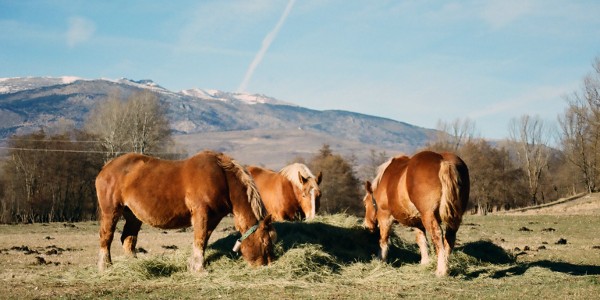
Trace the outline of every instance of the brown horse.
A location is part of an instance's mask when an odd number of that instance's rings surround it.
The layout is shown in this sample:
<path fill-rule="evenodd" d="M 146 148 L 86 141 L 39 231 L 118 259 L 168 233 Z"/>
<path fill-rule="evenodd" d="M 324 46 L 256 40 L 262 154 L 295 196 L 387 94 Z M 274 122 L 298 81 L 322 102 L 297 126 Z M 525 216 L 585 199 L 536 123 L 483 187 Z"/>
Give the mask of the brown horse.
<path fill-rule="evenodd" d="M 264 217 L 264 206 L 252 178 L 242 166 L 224 154 L 205 151 L 185 160 L 168 161 L 133 153 L 123 155 L 109 162 L 97 176 L 96 185 L 100 215 L 100 246 L 98 267 L 102 271 L 111 261 L 110 248 L 117 222 L 122 214 L 126 220 L 121 237 L 125 253 L 135 257 L 137 237 L 142 223 L 165 229 L 173 229 L 193 226 L 194 232 L 193 251 L 189 266 L 192 271 L 203 271 L 205 248 L 210 235 L 224 216 L 232 212 L 236 229 L 243 233 L 241 244 L 241 254 L 250 265 L 265 265 L 272 261 L 272 242 L 271 237 L 274 233 L 270 216 Z"/>
<path fill-rule="evenodd" d="M 393 157 L 378 168 L 378 173 L 372 185 L 367 181 L 365 187 L 367 192 L 363 200 L 366 209 L 365 218 L 365 226 L 372 232 L 379 226 L 380 234 L 380 258 L 384 261 L 387 257 L 389 232 L 392 224 L 396 221 L 416 229 L 416 240 L 420 249 L 422 265 L 429 263 L 429 258 L 426 232 L 429 232 L 437 254 L 437 265 L 436 276 L 442 276 L 447 275 L 447 268 L 448 258 L 455 244 L 456 234 L 462 220 L 462 216 L 467 206 L 470 188 L 470 180 L 467 166 L 459 157 L 451 153 L 437 153 L 429 151 L 423 151 L 410 158 L 406 156 Z M 445 236 L 443 233 L 442 224 L 445 224 Z"/>
<path fill-rule="evenodd" d="M 294 163 L 285 167 L 278 172 L 254 166 L 249 166 L 248 169 L 255 181 L 264 203 L 266 209 L 273 217 L 274 221 L 294 220 L 298 214 L 300 218 L 313 219 L 319 208 L 321 194 L 319 186 L 322 178 L 321 171 L 316 178 L 306 165 L 298 163 Z"/>

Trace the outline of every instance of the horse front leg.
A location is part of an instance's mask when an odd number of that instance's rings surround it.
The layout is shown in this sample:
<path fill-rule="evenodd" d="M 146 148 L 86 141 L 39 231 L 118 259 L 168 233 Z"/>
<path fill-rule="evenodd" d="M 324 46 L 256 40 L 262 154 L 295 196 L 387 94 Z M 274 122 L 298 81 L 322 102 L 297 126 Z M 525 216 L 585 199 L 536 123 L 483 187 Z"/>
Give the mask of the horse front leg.
<path fill-rule="evenodd" d="M 142 223 L 133 213 L 127 206 L 123 210 L 123 215 L 126 221 L 123 230 L 121 237 L 121 240 L 125 254 L 129 256 L 136 257 L 136 251 L 137 237 L 142 224 Z"/>
<path fill-rule="evenodd" d="M 393 222 L 390 218 L 386 218 L 383 222 L 379 221 L 380 233 L 380 237 L 379 242 L 380 248 L 379 257 L 383 262 L 387 261 L 388 254 L 389 250 L 389 233 L 391 229 Z"/>
<path fill-rule="evenodd" d="M 416 237 L 416 242 L 419 248 L 421 256 L 421 259 L 420 264 L 425 265 L 430 263 L 429 253 L 429 249 L 425 229 L 420 227 L 415 227 Z"/>

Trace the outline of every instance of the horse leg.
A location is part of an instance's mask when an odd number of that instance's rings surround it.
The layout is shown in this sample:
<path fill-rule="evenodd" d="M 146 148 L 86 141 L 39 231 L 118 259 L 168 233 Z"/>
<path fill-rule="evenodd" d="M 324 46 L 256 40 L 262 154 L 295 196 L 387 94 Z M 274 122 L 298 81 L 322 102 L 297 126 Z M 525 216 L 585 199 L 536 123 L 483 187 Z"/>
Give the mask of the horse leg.
<path fill-rule="evenodd" d="M 428 244 L 425 229 L 420 227 L 415 227 L 416 235 L 416 242 L 419 247 L 420 252 L 421 256 L 421 261 L 419 262 L 423 265 L 428 264 L 430 263 L 429 252 Z"/>
<path fill-rule="evenodd" d="M 450 254 L 453 249 L 455 245 L 457 229 L 453 229 L 448 227 L 446 229 L 444 243 L 446 254 L 447 259 L 449 258 Z"/>
<path fill-rule="evenodd" d="M 391 228 L 393 223 L 391 219 L 389 219 L 382 222 L 380 222 L 380 237 L 379 241 L 380 249 L 379 257 L 384 263 L 387 259 L 389 248 L 388 241 L 389 243 L 389 232 Z"/>
<path fill-rule="evenodd" d="M 109 209 L 101 209 L 100 224 L 100 229 L 99 233 L 100 239 L 100 244 L 98 265 L 98 269 L 101 271 L 105 270 L 106 266 L 112 264 L 110 251 L 110 247 L 114 236 L 114 232 L 116 228 L 116 225 L 122 213 L 121 208 L 116 207 L 112 207 Z"/>
<path fill-rule="evenodd" d="M 437 257 L 437 265 L 436 276 L 440 277 L 447 275 L 447 259 L 446 252 L 444 244 L 443 235 L 440 223 L 433 213 L 423 214 L 423 222 L 427 231 L 430 232 L 431 236 L 432 243 L 434 244 Z"/>
<path fill-rule="evenodd" d="M 204 254 L 206 243 L 208 239 L 208 226 L 207 217 L 203 213 L 195 211 L 192 215 L 192 224 L 194 233 L 194 237 L 192 255 L 189 262 L 189 267 L 190 271 L 195 272 L 199 272 L 204 270 Z"/>
<path fill-rule="evenodd" d="M 126 221 L 123 230 L 121 237 L 121 240 L 125 254 L 129 256 L 136 257 L 136 252 L 137 236 L 141 227 L 142 223 L 133 213 L 128 207 L 125 207 L 123 211 L 123 215 Z"/>

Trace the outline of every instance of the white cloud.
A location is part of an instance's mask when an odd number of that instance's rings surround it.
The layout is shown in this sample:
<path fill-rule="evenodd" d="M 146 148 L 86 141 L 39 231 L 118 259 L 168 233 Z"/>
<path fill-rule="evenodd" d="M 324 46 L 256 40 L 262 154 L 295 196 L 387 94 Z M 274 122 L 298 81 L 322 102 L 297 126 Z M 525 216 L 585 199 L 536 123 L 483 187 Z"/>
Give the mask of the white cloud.
<path fill-rule="evenodd" d="M 71 48 L 88 40 L 92 37 L 96 29 L 95 24 L 91 20 L 81 17 L 70 17 L 69 20 L 69 26 L 66 34 L 67 44 Z"/>
<path fill-rule="evenodd" d="M 503 27 L 516 20 L 530 13 L 535 9 L 533 1 L 527 0 L 498 0 L 494 1 L 487 1 L 481 12 L 481 17 L 491 26 L 496 29 Z"/>

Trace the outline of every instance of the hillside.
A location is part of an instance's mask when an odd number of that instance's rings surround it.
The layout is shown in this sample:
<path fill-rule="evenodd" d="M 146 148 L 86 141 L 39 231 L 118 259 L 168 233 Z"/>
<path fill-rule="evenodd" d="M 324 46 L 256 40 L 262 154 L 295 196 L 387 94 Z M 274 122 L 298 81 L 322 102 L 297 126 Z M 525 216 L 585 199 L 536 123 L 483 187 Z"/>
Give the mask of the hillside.
<path fill-rule="evenodd" d="M 600 193 L 585 194 L 580 194 L 567 198 L 560 199 L 552 202 L 541 205 L 528 207 L 504 212 L 499 212 L 499 214 L 520 215 L 600 215 Z"/>
<path fill-rule="evenodd" d="M 314 153 L 326 142 L 334 151 L 346 155 L 355 155 L 359 161 L 365 161 L 371 150 L 385 151 L 391 155 L 400 152 L 410 153 L 421 147 L 434 136 L 435 131 L 388 119 L 351 112 L 336 110 L 321 111 L 305 108 L 260 94 L 253 95 L 212 90 L 190 89 L 178 92 L 170 91 L 149 80 L 134 81 L 126 79 L 114 80 L 101 79 L 85 80 L 76 77 L 34 78 L 0 78 L 0 138 L 31 132 L 39 129 L 68 125 L 82 127 L 88 113 L 94 106 L 104 101 L 110 93 L 117 93 L 124 97 L 143 89 L 153 90 L 168 109 L 168 116 L 175 139 L 190 154 L 206 148 L 229 152 L 246 163 L 259 164 L 274 168 L 280 167 L 296 156 Z"/>

